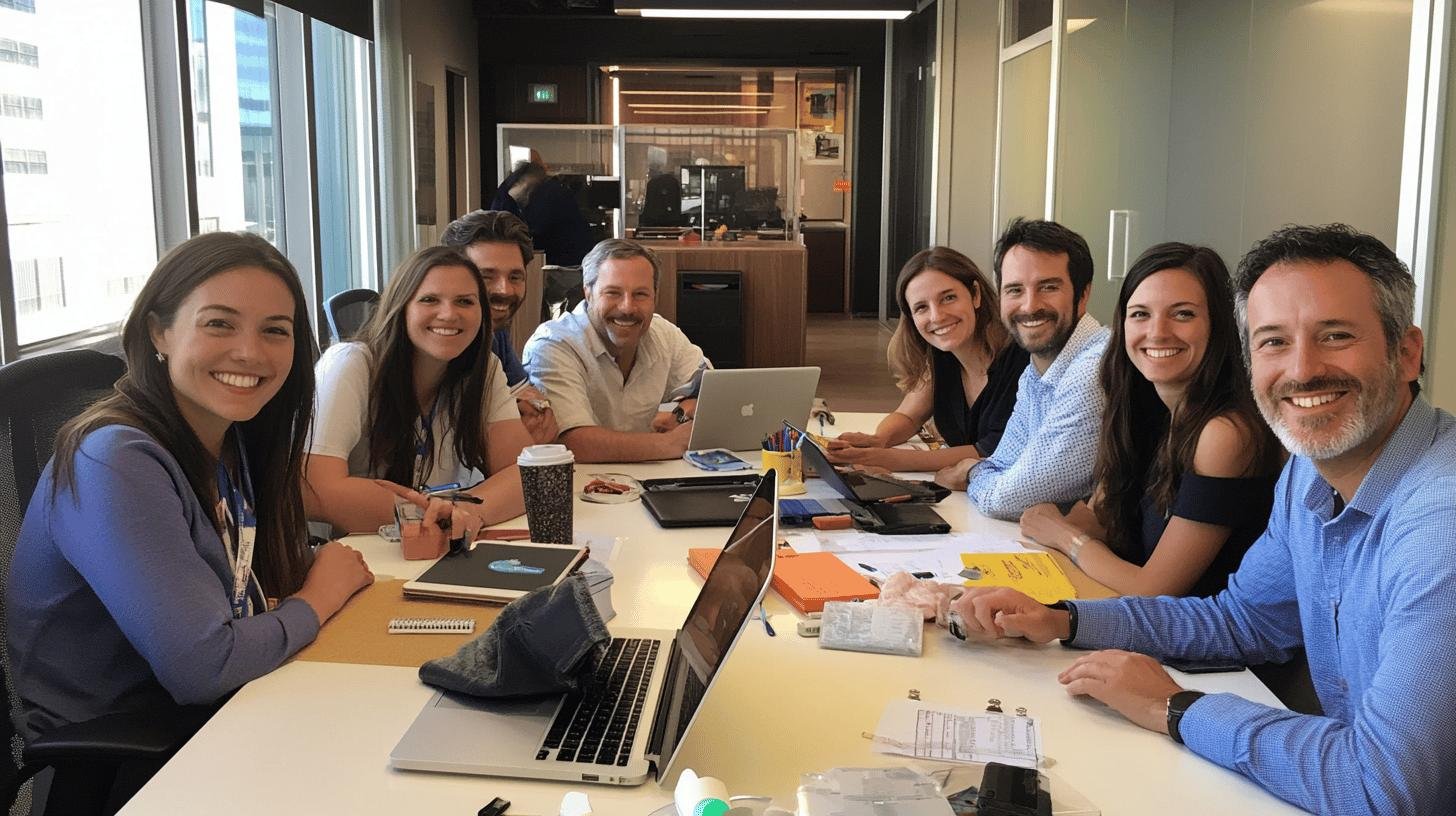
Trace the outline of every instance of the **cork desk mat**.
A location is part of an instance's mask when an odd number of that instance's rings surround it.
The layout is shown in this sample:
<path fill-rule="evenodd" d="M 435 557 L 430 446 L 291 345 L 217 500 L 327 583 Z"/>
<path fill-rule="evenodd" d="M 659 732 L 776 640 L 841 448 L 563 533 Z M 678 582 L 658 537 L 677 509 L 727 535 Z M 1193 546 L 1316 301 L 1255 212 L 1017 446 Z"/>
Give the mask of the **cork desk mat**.
<path fill-rule="evenodd" d="M 343 609 L 322 627 L 316 640 L 296 654 L 293 659 L 304 661 L 398 666 L 416 668 L 430 660 L 452 654 L 462 645 L 484 632 L 501 612 L 502 606 L 483 603 L 405 598 L 402 592 L 404 580 L 385 580 L 376 582 L 350 599 Z M 475 620 L 475 631 L 470 634 L 389 634 L 388 623 L 393 618 L 467 618 Z"/>

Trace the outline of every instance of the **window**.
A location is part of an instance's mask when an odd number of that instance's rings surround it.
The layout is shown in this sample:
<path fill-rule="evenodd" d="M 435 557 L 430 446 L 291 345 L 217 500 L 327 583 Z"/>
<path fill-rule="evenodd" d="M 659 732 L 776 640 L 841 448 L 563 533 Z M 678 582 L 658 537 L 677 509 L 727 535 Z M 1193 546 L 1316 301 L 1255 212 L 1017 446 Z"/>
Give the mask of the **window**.
<path fill-rule="evenodd" d="M 39 97 L 28 96 L 6 93 L 0 95 L 0 114 L 7 117 L 29 119 L 43 119 L 43 103 Z"/>
<path fill-rule="evenodd" d="M 0 62 L 17 64 L 35 67 L 39 66 L 38 49 L 36 45 L 16 41 L 12 39 L 0 38 Z"/>
<path fill-rule="evenodd" d="M 323 299 L 348 289 L 374 286 L 376 278 L 376 245 L 372 115 L 370 42 L 317 20 L 311 22 L 319 234 Z"/>
<path fill-rule="evenodd" d="M 34 0 L 0 0 L 0 8 L 10 9 L 22 12 L 35 13 L 35 7 Z"/>
<path fill-rule="evenodd" d="M 279 246 L 283 245 L 282 189 L 275 70 L 275 38 L 271 16 L 264 19 L 212 0 L 188 0 L 189 62 L 193 86 L 193 124 L 197 161 L 197 193 L 199 224 L 210 223 L 223 230 L 249 230 Z"/>
<path fill-rule="evenodd" d="M 44 2 L 25 23 L 34 45 L 0 40 L 0 59 L 18 61 L 3 55 L 28 54 L 34 71 L 7 73 L 0 105 L 0 134 L 6 178 L 4 193 L 14 301 L 15 335 L 21 347 L 116 324 L 124 317 L 140 284 L 158 260 L 139 0 L 102 3 Z M 44 64 L 34 59 L 39 48 L 48 54 Z M 98 123 L 104 123 L 104 136 L 98 137 Z"/>
<path fill-rule="evenodd" d="M 41 175 L 48 174 L 47 153 L 42 150 L 20 149 L 5 148 L 3 152 L 4 160 L 4 168 L 6 173 Z"/>

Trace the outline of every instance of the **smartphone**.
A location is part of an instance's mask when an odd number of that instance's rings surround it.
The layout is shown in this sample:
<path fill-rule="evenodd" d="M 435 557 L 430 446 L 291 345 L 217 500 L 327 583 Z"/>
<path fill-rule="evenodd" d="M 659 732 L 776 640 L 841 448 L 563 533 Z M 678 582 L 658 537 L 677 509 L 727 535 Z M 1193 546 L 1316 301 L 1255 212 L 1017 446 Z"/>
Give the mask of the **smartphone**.
<path fill-rule="evenodd" d="M 1210 663 L 1206 662 L 1195 662 L 1176 660 L 1166 660 L 1165 665 L 1170 668 L 1189 674 L 1223 673 L 1244 671 L 1246 667 L 1240 664 L 1219 662 Z"/>
<path fill-rule="evenodd" d="M 707 449 L 696 451 L 688 451 L 683 456 L 684 460 L 696 467 L 704 470 L 717 471 L 728 471 L 749 469 L 753 466 L 726 449 Z"/>

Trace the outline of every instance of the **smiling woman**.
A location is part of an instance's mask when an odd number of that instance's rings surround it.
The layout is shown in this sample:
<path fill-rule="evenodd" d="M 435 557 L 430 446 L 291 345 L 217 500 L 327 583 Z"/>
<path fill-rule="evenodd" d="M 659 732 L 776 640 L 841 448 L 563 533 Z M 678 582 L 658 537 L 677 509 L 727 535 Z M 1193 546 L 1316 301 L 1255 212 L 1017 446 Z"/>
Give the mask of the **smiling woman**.
<path fill-rule="evenodd" d="M 444 484 L 474 484 L 468 491 L 484 501 L 473 513 L 436 500 L 427 502 L 426 521 L 447 520 L 456 536 L 472 536 L 486 524 L 514 517 L 524 511 L 516 455 L 531 441 L 507 387 L 499 359 L 491 352 L 491 331 L 483 310 L 487 294 L 476 266 L 457 249 L 434 246 L 414 253 L 396 269 L 359 341 L 332 345 L 317 363 L 316 431 L 310 442 L 305 470 L 305 497 L 310 517 L 351 532 L 370 531 L 392 520 L 394 500 L 404 489 Z"/>
<path fill-rule="evenodd" d="M 312 336 L 305 301 L 295 271 L 275 248 L 253 234 L 213 233 L 189 240 L 163 257 L 136 299 L 121 338 L 129 369 L 109 395 L 60 430 L 54 456 L 35 491 L 18 539 L 6 597 L 11 665 L 22 712 L 17 724 L 28 740 L 57 727 L 107 714 L 183 704 L 208 704 L 273 669 L 314 638 L 320 625 L 373 578 L 358 553 L 336 541 L 309 553 L 299 479 L 314 384 L 308 344 L 295 338 Z"/>

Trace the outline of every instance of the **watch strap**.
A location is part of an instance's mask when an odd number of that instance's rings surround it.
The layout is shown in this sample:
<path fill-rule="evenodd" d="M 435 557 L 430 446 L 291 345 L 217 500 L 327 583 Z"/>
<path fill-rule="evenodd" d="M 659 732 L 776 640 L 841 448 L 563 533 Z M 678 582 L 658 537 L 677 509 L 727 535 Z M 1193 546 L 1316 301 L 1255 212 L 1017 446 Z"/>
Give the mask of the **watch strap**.
<path fill-rule="evenodd" d="M 1078 626 L 1078 614 L 1075 605 L 1064 600 L 1050 604 L 1046 604 L 1047 608 L 1067 612 L 1069 617 L 1069 622 L 1068 637 L 1060 641 L 1064 645 L 1070 645 L 1076 638 Z"/>
<path fill-rule="evenodd" d="M 1181 719 L 1192 704 L 1205 695 L 1204 691 L 1184 690 L 1170 695 L 1167 701 L 1166 723 L 1169 736 L 1178 744 L 1184 744 L 1180 731 Z"/>

